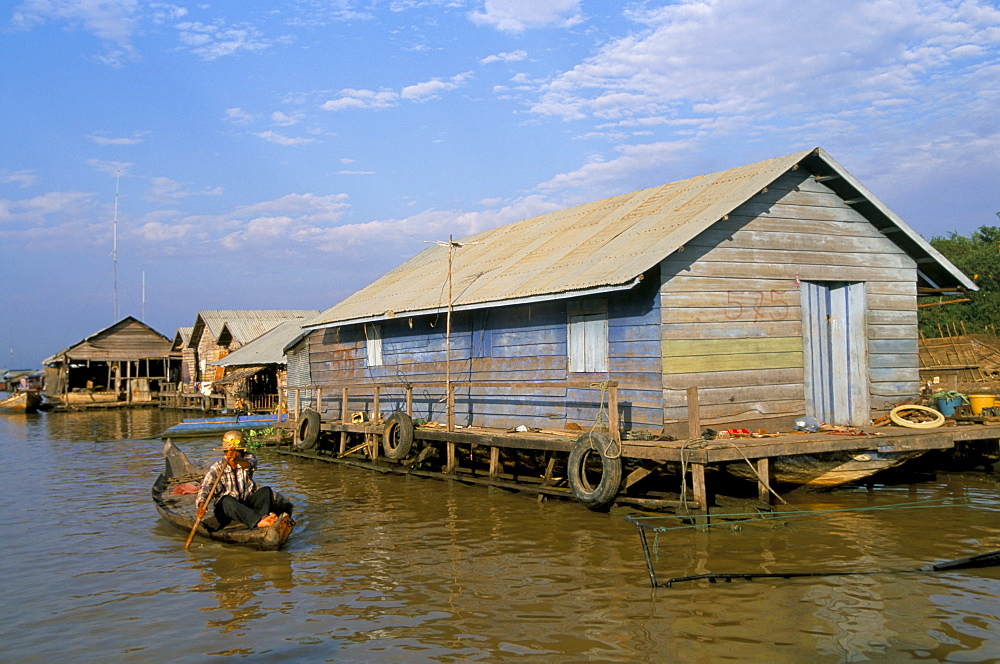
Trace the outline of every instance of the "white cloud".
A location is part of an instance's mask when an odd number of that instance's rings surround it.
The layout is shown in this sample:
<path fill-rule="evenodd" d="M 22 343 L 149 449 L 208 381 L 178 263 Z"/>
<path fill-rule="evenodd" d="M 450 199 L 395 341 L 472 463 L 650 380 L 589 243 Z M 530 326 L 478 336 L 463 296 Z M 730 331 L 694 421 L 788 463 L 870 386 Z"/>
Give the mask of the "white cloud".
<path fill-rule="evenodd" d="M 221 20 L 210 24 L 198 22 L 185 22 L 177 24 L 178 34 L 181 43 L 187 46 L 191 52 L 206 60 L 212 60 L 242 51 L 255 51 L 269 48 L 272 44 L 264 38 L 259 30 L 249 25 L 234 27 L 224 25 Z"/>
<path fill-rule="evenodd" d="M 404 87 L 400 93 L 400 97 L 412 101 L 422 101 L 436 97 L 442 92 L 455 89 L 471 76 L 471 72 L 467 72 L 453 76 L 449 80 L 434 79 L 420 83 Z"/>
<path fill-rule="evenodd" d="M 113 2 L 66 0 L 26 0 L 13 9 L 11 23 L 18 28 L 29 30 L 48 21 L 66 23 L 72 28 L 91 33 L 105 44 L 105 53 L 96 59 L 111 66 L 119 66 L 125 62 L 136 58 L 137 54 L 131 42 L 140 27 L 140 3 L 136 0 L 120 0 Z"/>
<path fill-rule="evenodd" d="M 191 195 L 189 191 L 184 190 L 178 182 L 166 177 L 155 177 L 151 179 L 151 185 L 149 190 L 146 195 L 147 200 L 160 201 L 176 201 L 187 197 Z"/>
<path fill-rule="evenodd" d="M 522 32 L 528 29 L 551 26 L 568 27 L 577 24 L 583 20 L 580 10 L 580 0 L 484 0 L 482 11 L 470 12 L 469 17 L 474 23 L 489 26 L 504 32 Z"/>
<path fill-rule="evenodd" d="M 553 192 L 561 190 L 580 190 L 584 197 L 576 202 L 594 200 L 602 196 L 598 195 L 602 190 L 609 194 L 615 185 L 631 176 L 646 170 L 656 169 L 674 161 L 690 152 L 690 145 L 685 141 L 677 141 L 635 145 L 624 145 L 619 147 L 619 157 L 606 161 L 597 157 L 574 171 L 557 175 L 549 180 L 538 185 L 538 191 Z"/>
<path fill-rule="evenodd" d="M 249 125 L 254 121 L 255 117 L 254 115 L 239 108 L 230 108 L 225 110 L 225 118 L 234 124 L 241 125 Z"/>
<path fill-rule="evenodd" d="M 888 99 L 918 101 L 926 88 L 937 85 L 977 52 L 975 46 L 998 45 L 1000 11 L 976 0 L 951 5 L 929 0 L 844 1 L 834 7 L 820 0 L 775 0 L 765 3 L 712 0 L 689 0 L 630 15 L 641 27 L 639 32 L 608 43 L 594 56 L 546 83 L 532 109 L 536 113 L 572 119 L 587 117 L 623 119 L 647 115 L 720 114 L 759 107 L 813 109 L 871 108 L 878 101 Z"/>
<path fill-rule="evenodd" d="M 150 131 L 134 132 L 131 137 L 115 137 L 98 134 L 87 135 L 87 138 L 96 144 L 106 146 L 112 145 L 117 146 L 126 146 L 138 144 L 143 142 L 145 136 L 151 133 Z"/>
<path fill-rule="evenodd" d="M 280 126 L 292 126 L 298 124 L 303 119 L 304 115 L 303 113 L 297 113 L 289 114 L 279 111 L 272 112 L 271 121 Z"/>
<path fill-rule="evenodd" d="M 379 110 L 394 107 L 403 99 L 413 102 L 424 101 L 438 97 L 441 93 L 458 88 L 473 76 L 471 70 L 454 75 L 447 79 L 435 78 L 415 84 L 405 86 L 398 92 L 386 89 L 377 91 L 365 89 L 342 89 L 337 98 L 326 101 L 321 105 L 322 109 L 330 111 L 341 111 L 355 109 L 370 109 Z"/>
<path fill-rule="evenodd" d="M 352 109 L 382 109 L 394 106 L 398 99 L 399 95 L 393 91 L 384 90 L 379 92 L 361 89 L 343 89 L 338 98 L 326 102 L 320 107 L 325 110 L 336 111 Z"/>
<path fill-rule="evenodd" d="M 488 56 L 480 60 L 480 64 L 490 64 L 496 62 L 513 62 L 525 60 L 527 57 L 527 52 L 523 50 L 518 50 L 510 52 L 504 52 Z"/>
<path fill-rule="evenodd" d="M 25 170 L 19 171 L 8 171 L 0 168 L 0 183 L 7 184 L 12 184 L 22 188 L 27 188 L 36 184 L 37 180 L 37 175 L 32 171 Z"/>
<path fill-rule="evenodd" d="M 90 215 L 95 200 L 93 195 L 89 193 L 74 191 L 50 192 L 38 196 L 20 200 L 0 199 L 0 224 L 29 225 L 47 225 L 51 217 L 71 218 L 85 213 Z"/>
<path fill-rule="evenodd" d="M 255 133 L 256 136 L 270 142 L 285 146 L 290 146 L 308 144 L 316 142 L 316 139 L 300 137 L 289 137 L 269 130 L 263 132 Z"/>

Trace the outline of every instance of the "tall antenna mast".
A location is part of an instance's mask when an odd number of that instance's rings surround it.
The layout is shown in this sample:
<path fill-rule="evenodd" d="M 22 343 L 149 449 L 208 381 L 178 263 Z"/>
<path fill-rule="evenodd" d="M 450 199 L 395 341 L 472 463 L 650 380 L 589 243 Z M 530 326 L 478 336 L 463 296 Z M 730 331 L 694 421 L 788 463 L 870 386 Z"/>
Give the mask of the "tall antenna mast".
<path fill-rule="evenodd" d="M 451 392 L 451 330 L 453 303 L 453 259 L 455 250 L 471 244 L 478 244 L 478 242 L 464 243 L 456 242 L 450 234 L 447 242 L 440 241 L 426 242 L 448 247 L 447 280 L 448 299 L 446 313 L 445 356 L 446 419 L 449 432 L 453 430 L 454 418 L 454 404 L 450 398 Z"/>
<path fill-rule="evenodd" d="M 116 323 L 119 319 L 118 293 L 117 282 L 117 227 L 120 179 L 120 166 L 117 171 L 116 186 L 114 208 L 113 233 L 113 294 L 114 298 L 113 303 L 113 323 Z"/>

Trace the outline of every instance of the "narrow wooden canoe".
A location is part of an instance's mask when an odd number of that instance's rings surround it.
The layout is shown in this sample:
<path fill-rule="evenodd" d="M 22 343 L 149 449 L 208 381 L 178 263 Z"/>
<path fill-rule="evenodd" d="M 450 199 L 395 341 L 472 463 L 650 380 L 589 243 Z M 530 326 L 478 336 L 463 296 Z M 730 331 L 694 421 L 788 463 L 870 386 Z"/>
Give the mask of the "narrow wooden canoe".
<path fill-rule="evenodd" d="M 189 534 L 196 521 L 195 493 L 175 494 L 174 489 L 183 484 L 200 482 L 206 469 L 200 469 L 190 462 L 184 452 L 168 440 L 164 446 L 165 470 L 157 478 L 152 488 L 152 497 L 158 512 L 168 523 Z M 284 546 L 294 529 L 295 523 L 291 516 L 293 504 L 275 491 L 277 503 L 275 511 L 280 514 L 279 518 L 272 526 L 261 528 L 248 528 L 242 524 L 234 523 L 220 529 L 217 519 L 210 514 L 204 518 L 196 531 L 200 536 L 223 542 L 250 546 L 263 550 L 279 550 Z"/>
<path fill-rule="evenodd" d="M 279 421 L 278 415 L 272 414 L 268 415 L 252 415 L 230 416 L 221 415 L 216 417 L 185 419 L 169 428 L 160 434 L 161 438 L 175 438 L 208 436 L 216 433 L 220 433 L 230 430 L 240 430 L 271 427 Z"/>
<path fill-rule="evenodd" d="M 42 398 L 38 392 L 32 391 L 19 391 L 0 401 L 0 413 L 33 413 L 37 412 L 42 404 Z"/>
<path fill-rule="evenodd" d="M 897 466 L 921 455 L 922 451 L 910 452 L 881 452 L 874 450 L 859 452 L 835 452 L 801 455 L 782 456 L 774 458 L 772 465 L 775 484 L 794 486 L 820 490 L 833 488 L 847 483 L 860 481 L 874 474 Z M 754 471 L 744 462 L 733 462 L 726 465 L 726 471 L 742 479 L 757 480 Z"/>

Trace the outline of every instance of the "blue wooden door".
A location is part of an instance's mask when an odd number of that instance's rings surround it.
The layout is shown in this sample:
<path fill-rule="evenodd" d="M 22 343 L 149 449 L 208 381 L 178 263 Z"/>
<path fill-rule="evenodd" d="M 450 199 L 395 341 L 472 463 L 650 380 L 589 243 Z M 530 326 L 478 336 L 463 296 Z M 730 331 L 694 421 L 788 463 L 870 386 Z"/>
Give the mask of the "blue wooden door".
<path fill-rule="evenodd" d="M 870 422 L 870 399 L 865 321 L 866 307 L 865 286 L 863 282 L 801 282 L 806 413 L 825 423 L 848 426 L 864 426 Z"/>

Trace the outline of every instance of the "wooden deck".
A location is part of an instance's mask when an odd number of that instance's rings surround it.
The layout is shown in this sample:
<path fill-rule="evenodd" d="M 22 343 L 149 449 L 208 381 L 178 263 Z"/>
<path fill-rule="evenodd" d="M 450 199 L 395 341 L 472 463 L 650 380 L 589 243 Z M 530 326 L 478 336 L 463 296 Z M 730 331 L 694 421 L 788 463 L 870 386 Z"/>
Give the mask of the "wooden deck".
<path fill-rule="evenodd" d="M 634 466 L 616 502 L 666 509 L 680 505 L 707 513 L 712 494 L 706 479 L 706 470 L 730 462 L 746 460 L 754 465 L 759 478 L 773 478 L 771 463 L 778 457 L 836 452 L 859 453 L 869 451 L 882 453 L 919 452 L 950 449 L 960 442 L 1000 440 L 1000 424 L 967 424 L 929 429 L 910 429 L 896 426 L 872 427 L 849 432 L 785 433 L 764 436 L 708 440 L 693 438 L 686 440 L 622 440 L 621 456 Z M 451 432 L 443 424 L 414 427 L 414 449 L 435 450 L 432 454 L 395 462 L 380 455 L 382 423 L 326 421 L 320 427 L 329 443 L 308 451 L 298 450 L 294 444 L 279 446 L 281 453 L 357 466 L 373 470 L 461 481 L 572 499 L 574 494 L 558 481 L 552 460 L 566 457 L 582 430 L 532 430 L 521 432 L 476 427 L 458 428 Z M 690 495 L 649 499 L 629 495 L 628 488 L 662 464 L 680 464 L 690 475 Z M 516 452 L 535 453 L 549 464 L 545 472 L 519 470 L 516 463 L 503 464 L 501 456 Z M 758 480 L 758 500 L 771 504 L 773 486 Z M 294 431 L 294 421 L 282 424 L 284 429 Z M 489 461 L 475 462 L 477 449 L 480 457 Z"/>

